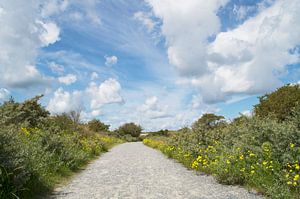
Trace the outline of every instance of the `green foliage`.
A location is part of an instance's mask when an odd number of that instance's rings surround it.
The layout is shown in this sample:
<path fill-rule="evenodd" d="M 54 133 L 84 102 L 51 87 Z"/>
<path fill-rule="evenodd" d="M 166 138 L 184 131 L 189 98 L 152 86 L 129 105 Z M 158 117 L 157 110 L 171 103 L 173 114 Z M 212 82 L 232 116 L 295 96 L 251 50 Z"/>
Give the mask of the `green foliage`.
<path fill-rule="evenodd" d="M 78 169 L 96 156 L 105 151 L 114 144 L 121 142 L 121 140 L 116 138 L 103 135 L 93 132 L 86 133 L 81 129 L 82 124 L 79 123 L 77 114 L 64 114 L 56 116 L 50 116 L 46 110 L 37 103 L 41 96 L 19 103 L 15 102 L 11 100 L 0 106 L 0 198 L 32 198 L 35 194 L 47 192 L 54 186 L 62 176 L 65 176 Z"/>
<path fill-rule="evenodd" d="M 219 126 L 224 123 L 224 121 L 223 123 L 224 117 L 222 116 L 218 116 L 212 113 L 206 113 L 193 124 L 193 128 L 200 128 L 211 129 L 216 127 Z"/>
<path fill-rule="evenodd" d="M 94 119 L 90 121 L 89 121 L 87 125 L 89 129 L 90 130 L 96 132 L 104 132 L 102 131 L 107 132 L 109 129 L 110 125 L 107 125 L 103 123 L 100 120 Z"/>
<path fill-rule="evenodd" d="M 129 135 L 133 137 L 137 137 L 136 138 L 140 136 L 142 130 L 141 126 L 134 123 L 127 123 L 125 124 L 124 124 L 118 128 L 118 133 L 121 135 Z"/>
<path fill-rule="evenodd" d="M 253 188 L 271 198 L 299 198 L 300 190 L 300 106 L 297 102 L 300 98 L 296 97 L 299 90 L 299 86 L 286 86 L 272 94 L 268 95 L 260 104 L 256 106 L 256 110 L 262 111 L 267 107 L 271 107 L 268 114 L 261 114 L 257 117 L 248 117 L 242 116 L 228 124 L 221 122 L 223 118 L 212 114 L 206 114 L 195 123 L 192 128 L 185 128 L 169 136 L 163 136 L 147 137 L 143 142 L 147 145 L 160 150 L 168 156 L 177 160 L 190 168 L 214 175 L 218 181 L 225 184 L 238 184 Z M 281 98 L 289 102 L 282 101 Z"/>
<path fill-rule="evenodd" d="M 1 106 L 0 107 L 0 111 L 1 125 L 6 125 L 14 123 L 22 123 L 27 126 L 30 127 L 39 126 L 37 125 L 43 124 L 43 120 L 48 116 L 49 116 L 49 112 L 44 109 L 44 108 L 40 106 L 38 102 L 42 95 L 33 98 L 22 103 L 17 103 L 12 99 L 6 102 Z"/>
<path fill-rule="evenodd" d="M 300 89 L 299 85 L 286 85 L 269 94 L 267 94 L 259 98 L 260 102 L 259 104 L 254 107 L 254 114 L 260 117 L 265 117 L 269 115 L 272 115 L 279 120 L 282 121 L 286 119 L 291 116 L 292 112 L 292 110 L 296 105 L 300 103 Z"/>

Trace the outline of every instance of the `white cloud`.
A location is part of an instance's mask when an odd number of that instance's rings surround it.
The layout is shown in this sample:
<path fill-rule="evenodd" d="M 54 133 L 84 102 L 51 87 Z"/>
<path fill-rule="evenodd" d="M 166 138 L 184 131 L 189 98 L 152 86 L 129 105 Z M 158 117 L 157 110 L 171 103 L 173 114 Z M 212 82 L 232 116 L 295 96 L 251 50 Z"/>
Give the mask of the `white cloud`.
<path fill-rule="evenodd" d="M 48 17 L 52 15 L 57 14 L 66 10 L 69 5 L 69 1 L 67 0 L 48 0 L 44 2 L 44 6 L 42 8 L 41 15 L 44 17 Z"/>
<path fill-rule="evenodd" d="M 252 111 L 248 110 L 244 110 L 246 111 L 241 112 L 242 115 L 247 117 L 251 117 L 253 115 Z"/>
<path fill-rule="evenodd" d="M 26 1 L 26 4 L 22 1 L 16 1 L 4 0 L 1 2 L 2 10 L 0 20 L 0 58 L 0 83 L 5 86 L 10 87 L 18 87 L 25 88 L 34 85 L 39 85 L 46 82 L 48 80 L 39 71 L 35 65 L 35 64 L 39 49 L 44 46 L 56 42 L 59 32 L 54 28 L 59 28 L 55 25 L 51 24 L 51 22 L 48 23 L 40 22 L 44 20 L 41 16 L 40 11 L 40 6 L 42 2 L 35 0 Z M 42 27 L 44 23 L 47 27 Z M 39 39 L 43 37 L 43 42 Z M 21 9 L 15 9 L 17 8 L 23 8 Z"/>
<path fill-rule="evenodd" d="M 54 95 L 52 99 L 51 98 L 46 108 L 48 110 L 53 114 L 67 113 L 68 112 L 75 110 L 81 110 L 82 106 L 82 99 L 81 101 L 82 96 L 82 92 L 78 91 L 75 91 L 71 92 L 65 91 L 61 88 L 60 88 L 54 92 Z"/>
<path fill-rule="evenodd" d="M 51 70 L 51 71 L 55 73 L 60 74 L 64 73 L 65 69 L 64 66 L 61 65 L 54 62 L 50 62 L 48 65 L 48 66 Z"/>
<path fill-rule="evenodd" d="M 124 101 L 121 95 L 120 96 L 121 87 L 120 83 L 116 80 L 111 78 L 98 85 L 96 83 L 92 82 L 87 89 L 87 93 L 88 93 L 91 99 L 90 107 L 92 110 L 99 109 L 105 104 L 119 103 L 119 104 L 124 102 Z"/>
<path fill-rule="evenodd" d="M 148 13 L 141 12 L 137 12 L 135 13 L 134 14 L 134 18 L 139 21 L 146 27 L 147 27 L 148 32 L 149 31 L 152 31 L 154 28 L 156 24 L 150 17 L 152 16 Z"/>
<path fill-rule="evenodd" d="M 208 64 L 215 68 L 206 84 L 216 84 L 219 89 L 213 90 L 217 93 L 219 92 L 225 95 L 229 95 L 233 93 L 249 93 L 249 94 L 266 92 L 277 87 L 281 84 L 280 77 L 285 71 L 285 65 L 292 64 L 299 62 L 299 53 L 292 54 L 288 52 L 300 43 L 299 33 L 300 35 L 300 15 L 298 11 L 300 8 L 299 2 L 295 0 L 288 1 L 279 1 L 272 6 L 264 10 L 255 17 L 251 18 L 235 29 L 227 32 L 223 32 L 217 35 L 216 39 L 209 47 L 210 59 Z"/>
<path fill-rule="evenodd" d="M 5 88 L 0 88 L 0 101 L 4 101 L 8 99 L 9 99 L 10 95 L 11 95 L 10 91 Z"/>
<path fill-rule="evenodd" d="M 116 64 L 117 64 L 118 60 L 118 58 L 117 57 L 113 55 L 114 56 L 105 56 L 105 61 L 106 59 L 105 64 L 107 66 L 112 66 Z"/>
<path fill-rule="evenodd" d="M 61 39 L 59 38 L 60 30 L 60 29 L 55 23 L 51 22 L 46 23 L 40 22 L 44 29 L 44 30 L 40 36 L 40 39 L 44 45 L 45 46 L 49 46 L 47 45 L 53 44 Z"/>
<path fill-rule="evenodd" d="M 208 1 L 202 0 L 176 0 L 178 1 L 170 0 L 147 0 L 147 1 L 153 9 L 154 14 L 162 20 L 162 33 L 166 39 L 168 49 L 167 50 L 169 61 L 172 65 L 176 66 L 179 71 L 182 75 L 195 76 L 195 75 L 200 76 L 208 72 L 206 60 L 206 46 L 208 42 L 207 38 L 219 32 L 220 26 L 220 20 L 216 14 L 219 8 L 227 2 L 227 0 L 212 0 Z"/>
<path fill-rule="evenodd" d="M 153 96 L 146 99 L 145 102 L 139 109 L 142 115 L 151 119 L 157 119 L 169 117 L 171 116 L 167 113 L 168 106 L 164 106 L 160 105 L 157 97 L 155 96 Z"/>
<path fill-rule="evenodd" d="M 265 1 L 258 6 L 259 13 L 255 16 L 246 20 L 243 24 L 232 30 L 225 32 L 220 32 L 220 21 L 216 13 L 221 6 L 225 5 L 227 1 L 223 1 L 213 0 L 208 3 L 198 0 L 185 1 L 157 0 L 147 0 L 152 7 L 155 15 L 162 19 L 162 33 L 166 38 L 168 50 L 167 50 L 170 63 L 176 66 L 182 77 L 177 82 L 181 84 L 187 84 L 197 88 L 203 97 L 204 103 L 216 103 L 222 101 L 230 100 L 232 96 L 243 94 L 249 95 L 267 92 L 281 85 L 280 77 L 286 73 L 286 65 L 298 63 L 300 58 L 298 51 L 290 54 L 290 50 L 300 44 L 300 3 L 296 0 L 278 1 L 274 3 L 271 1 Z M 211 43 L 208 42 L 208 38 L 215 34 L 217 38 Z"/>
<path fill-rule="evenodd" d="M 247 18 L 249 14 L 249 13 L 254 12 L 258 9 L 258 6 L 257 5 L 247 6 L 234 5 L 233 12 L 236 17 L 238 21 L 241 21 Z"/>
<path fill-rule="evenodd" d="M 58 81 L 61 83 L 65 83 L 63 84 L 69 85 L 75 83 L 77 80 L 77 76 L 73 74 L 69 74 L 65 76 L 63 76 L 58 78 Z"/>

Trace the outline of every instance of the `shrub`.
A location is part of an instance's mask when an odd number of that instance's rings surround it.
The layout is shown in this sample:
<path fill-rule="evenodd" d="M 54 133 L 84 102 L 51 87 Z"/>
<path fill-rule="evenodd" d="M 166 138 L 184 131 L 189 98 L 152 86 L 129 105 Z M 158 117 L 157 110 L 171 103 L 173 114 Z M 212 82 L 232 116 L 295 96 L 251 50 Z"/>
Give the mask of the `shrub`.
<path fill-rule="evenodd" d="M 134 123 L 128 123 L 124 124 L 118 128 L 118 133 L 121 135 L 131 135 L 133 137 L 139 137 L 141 133 L 142 129 L 141 126 Z"/>
<path fill-rule="evenodd" d="M 72 117 L 68 114 L 64 114 L 55 116 L 50 116 L 46 110 L 38 104 L 38 99 L 41 97 L 37 97 L 22 103 L 18 103 L 11 100 L 0 106 L 0 123 L 0 198 L 31 198 L 38 193 L 43 193 L 51 190 L 55 183 L 59 182 L 59 179 L 63 176 L 69 175 L 73 171 L 75 171 L 85 164 L 90 160 L 101 153 L 107 151 L 108 148 L 122 140 L 113 137 L 99 134 L 94 132 L 83 133 L 80 126 L 84 124 L 78 124 L 76 117 Z"/>
<path fill-rule="evenodd" d="M 298 104 L 300 103 L 300 87 L 297 83 L 297 85 L 287 85 L 282 87 L 271 93 L 265 95 L 259 98 L 260 102 L 259 104 L 255 105 L 254 110 L 255 115 L 256 115 L 260 117 L 265 117 L 271 115 L 275 116 L 278 120 L 282 121 L 286 119 L 291 116 L 293 108 Z"/>
<path fill-rule="evenodd" d="M 101 131 L 107 132 L 109 130 L 109 126 L 111 125 L 107 125 L 103 123 L 99 120 L 95 119 L 92 120 L 87 123 L 87 125 L 89 129 L 90 130 L 96 132 L 103 132 Z"/>
<path fill-rule="evenodd" d="M 227 124 L 219 121 L 222 117 L 210 114 L 206 114 L 195 123 L 192 128 L 185 128 L 169 136 L 163 136 L 149 137 L 143 141 L 147 145 L 160 150 L 168 156 L 177 160 L 189 168 L 214 175 L 219 182 L 226 184 L 234 184 L 245 185 L 253 188 L 271 198 L 299 198 L 300 191 L 300 107 L 298 93 L 300 86 L 286 86 L 272 94 L 266 96 L 256 108 L 259 110 L 267 110 L 267 107 L 272 107 L 267 114 L 259 114 L 253 117 L 248 117 L 242 116 Z M 281 98 L 290 102 L 281 104 Z"/>

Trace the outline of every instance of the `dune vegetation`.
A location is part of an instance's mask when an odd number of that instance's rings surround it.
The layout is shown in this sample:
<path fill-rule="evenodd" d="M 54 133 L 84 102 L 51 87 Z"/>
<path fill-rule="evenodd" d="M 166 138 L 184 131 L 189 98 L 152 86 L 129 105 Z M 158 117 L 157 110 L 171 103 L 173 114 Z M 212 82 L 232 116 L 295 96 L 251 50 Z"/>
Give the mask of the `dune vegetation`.
<path fill-rule="evenodd" d="M 34 98 L 21 103 L 16 102 L 12 99 L 3 103 L 0 107 L 0 198 L 32 198 L 50 191 L 54 188 L 54 186 L 64 180 L 74 172 L 85 166 L 88 162 L 107 150 L 114 145 L 124 141 L 107 133 L 109 126 L 102 123 L 98 120 L 93 120 L 86 124 L 80 122 L 80 114 L 75 111 L 65 114 L 51 116 L 47 110 L 38 103 L 40 96 Z"/>
<path fill-rule="evenodd" d="M 249 116 L 242 115 L 229 122 L 225 120 L 223 116 L 219 116 L 214 114 L 205 114 L 194 123 L 191 128 L 186 127 L 178 131 L 162 131 L 154 133 L 150 133 L 143 141 L 148 146 L 158 149 L 171 158 L 175 159 L 191 169 L 197 170 L 214 176 L 220 183 L 234 185 L 242 185 L 250 189 L 254 189 L 259 193 L 271 198 L 299 198 L 300 192 L 300 100 L 300 90 L 299 85 L 287 85 L 273 92 L 260 97 L 260 103 L 254 106 L 253 115 Z"/>

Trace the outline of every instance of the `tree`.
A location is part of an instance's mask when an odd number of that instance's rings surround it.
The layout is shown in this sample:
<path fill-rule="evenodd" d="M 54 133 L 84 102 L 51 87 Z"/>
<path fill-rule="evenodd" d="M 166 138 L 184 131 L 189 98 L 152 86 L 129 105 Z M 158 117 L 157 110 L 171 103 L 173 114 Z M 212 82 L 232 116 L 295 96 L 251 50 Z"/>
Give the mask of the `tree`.
<path fill-rule="evenodd" d="M 122 135 L 131 135 L 133 137 L 139 137 L 141 133 L 142 129 L 141 126 L 134 123 L 126 123 L 119 127 L 118 132 Z"/>
<path fill-rule="evenodd" d="M 292 85 L 288 84 L 280 88 L 273 92 L 260 97 L 259 98 L 260 103 L 254 106 L 254 110 L 255 116 L 262 117 L 274 116 L 274 117 L 280 121 L 286 120 L 288 118 L 292 115 L 293 108 L 298 104 L 300 103 L 300 89 L 299 85 Z"/>
<path fill-rule="evenodd" d="M 212 113 L 207 113 L 205 114 L 195 122 L 194 123 L 192 127 L 193 129 L 196 128 L 201 127 L 205 129 L 211 129 L 220 125 L 224 123 L 224 118 L 223 116 L 219 116 Z"/>
<path fill-rule="evenodd" d="M 109 129 L 110 125 L 107 125 L 102 122 L 101 121 L 97 119 L 92 119 L 94 120 L 89 121 L 87 125 L 89 129 L 90 130 L 95 132 L 99 132 L 103 131 L 107 132 Z"/>

